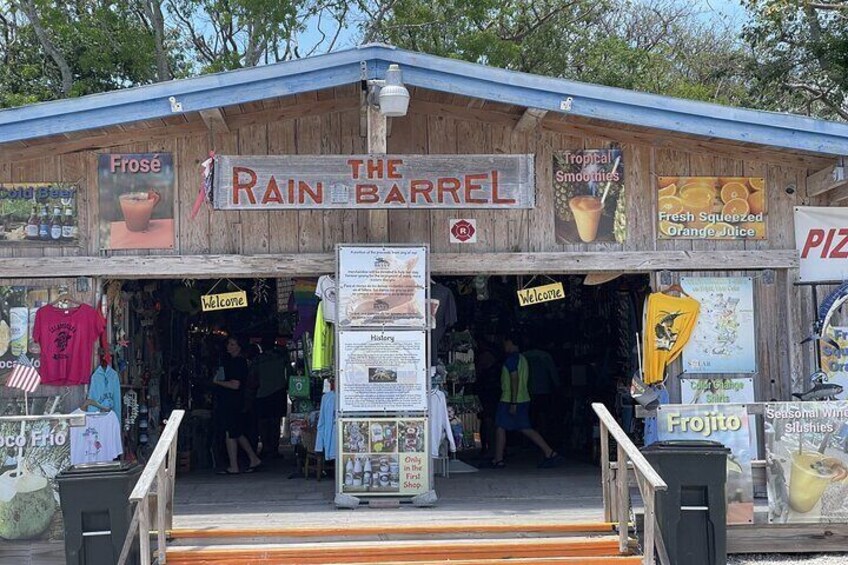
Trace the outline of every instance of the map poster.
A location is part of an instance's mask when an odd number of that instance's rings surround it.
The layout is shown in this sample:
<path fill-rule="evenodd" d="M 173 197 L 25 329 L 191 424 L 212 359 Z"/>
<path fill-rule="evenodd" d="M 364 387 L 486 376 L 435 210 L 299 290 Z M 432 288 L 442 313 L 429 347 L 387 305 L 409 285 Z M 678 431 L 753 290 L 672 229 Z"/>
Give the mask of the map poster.
<path fill-rule="evenodd" d="M 692 337 L 683 350 L 683 370 L 687 373 L 703 374 L 734 373 L 756 373 L 756 348 L 753 295 L 753 280 L 749 277 L 681 277 L 681 285 L 685 292 L 700 303 L 700 313 Z"/>
<path fill-rule="evenodd" d="M 555 205 L 555 235 L 558 243 L 624 242 L 626 238 L 626 207 L 623 154 L 621 149 L 592 149 L 576 151 L 555 152 L 553 156 L 553 182 Z"/>
<path fill-rule="evenodd" d="M 429 458 L 427 454 L 427 433 L 428 427 L 426 418 L 378 418 L 356 419 L 340 418 L 339 423 L 341 442 L 337 482 L 340 492 L 357 496 L 414 495 L 430 490 Z"/>
<path fill-rule="evenodd" d="M 658 439 L 662 441 L 671 440 L 704 440 L 717 441 L 732 451 L 728 454 L 726 491 L 727 503 L 727 524 L 752 524 L 754 513 L 753 484 L 751 461 L 753 457 L 750 445 L 749 424 L 747 407 L 740 404 L 710 404 L 693 406 L 677 405 L 660 405 L 657 410 Z"/>
<path fill-rule="evenodd" d="M 764 419 L 769 516 L 769 523 L 848 523 L 848 416 L 848 401 L 829 402 L 798 402 L 770 403 L 765 406 Z"/>
<path fill-rule="evenodd" d="M 424 331 L 359 331 L 338 331 L 338 348 L 339 410 L 343 412 L 394 412 L 427 411 L 426 335 Z"/>
<path fill-rule="evenodd" d="M 848 326 L 828 326 L 825 334 L 828 339 L 821 342 L 821 369 L 827 376 L 826 382 L 837 385 L 842 388 L 835 395 L 836 399 L 841 400 L 848 399 L 848 352 Z"/>
<path fill-rule="evenodd" d="M 338 246 L 338 324 L 340 328 L 378 326 L 397 328 L 426 328 L 425 308 L 428 288 L 427 246 Z"/>

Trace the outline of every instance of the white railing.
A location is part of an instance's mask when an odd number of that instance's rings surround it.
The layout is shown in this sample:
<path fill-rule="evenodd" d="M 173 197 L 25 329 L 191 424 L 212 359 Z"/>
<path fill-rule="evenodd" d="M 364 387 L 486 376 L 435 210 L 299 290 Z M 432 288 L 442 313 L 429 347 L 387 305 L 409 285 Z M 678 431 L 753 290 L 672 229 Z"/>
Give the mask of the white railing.
<path fill-rule="evenodd" d="M 600 403 L 593 403 L 592 407 L 600 421 L 600 450 L 604 515 L 607 522 L 618 521 L 619 549 L 623 553 L 628 550 L 629 523 L 632 505 L 629 494 L 629 472 L 633 472 L 643 501 L 644 509 L 643 565 L 655 565 L 655 549 L 663 565 L 668 564 L 668 558 L 656 518 L 656 491 L 667 491 L 667 485 L 625 433 L 605 406 Z M 609 455 L 609 435 L 615 439 L 617 447 L 617 458 L 614 481 L 611 477 L 612 466 Z"/>
<path fill-rule="evenodd" d="M 168 531 L 172 529 L 174 485 L 177 460 L 177 438 L 179 426 L 185 414 L 184 410 L 173 410 L 154 450 L 128 500 L 136 506 L 124 544 L 117 565 L 125 565 L 134 539 L 138 534 L 141 565 L 151 565 L 150 539 L 151 533 L 150 499 L 156 495 L 157 564 L 166 564 L 166 536 Z"/>

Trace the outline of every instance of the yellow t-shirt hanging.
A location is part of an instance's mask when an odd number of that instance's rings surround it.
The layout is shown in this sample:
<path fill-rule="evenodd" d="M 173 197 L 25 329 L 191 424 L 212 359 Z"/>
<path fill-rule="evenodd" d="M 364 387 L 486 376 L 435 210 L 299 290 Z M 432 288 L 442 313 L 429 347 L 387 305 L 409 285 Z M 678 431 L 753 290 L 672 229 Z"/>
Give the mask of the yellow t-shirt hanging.
<path fill-rule="evenodd" d="M 333 368 L 334 335 L 333 326 L 325 321 L 323 310 L 324 302 L 322 301 L 318 306 L 316 317 L 315 330 L 312 354 L 312 371 L 317 371 L 329 369 Z"/>
<path fill-rule="evenodd" d="M 700 306 L 698 301 L 690 297 L 676 297 L 660 293 L 653 293 L 648 296 L 645 315 L 646 324 L 643 330 L 644 380 L 645 384 L 654 384 L 664 380 L 666 367 L 680 355 L 683 348 L 690 338 L 698 317 Z"/>

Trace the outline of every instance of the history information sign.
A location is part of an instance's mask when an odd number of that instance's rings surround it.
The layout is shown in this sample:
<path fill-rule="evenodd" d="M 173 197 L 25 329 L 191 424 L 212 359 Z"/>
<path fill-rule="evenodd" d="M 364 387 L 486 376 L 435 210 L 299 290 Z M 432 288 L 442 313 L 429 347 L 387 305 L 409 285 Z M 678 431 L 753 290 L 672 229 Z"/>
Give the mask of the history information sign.
<path fill-rule="evenodd" d="M 339 361 L 338 371 L 340 382 L 340 410 L 344 412 L 389 412 L 427 411 L 426 354 L 426 336 L 424 331 L 360 331 L 342 331 L 338 333 Z"/>

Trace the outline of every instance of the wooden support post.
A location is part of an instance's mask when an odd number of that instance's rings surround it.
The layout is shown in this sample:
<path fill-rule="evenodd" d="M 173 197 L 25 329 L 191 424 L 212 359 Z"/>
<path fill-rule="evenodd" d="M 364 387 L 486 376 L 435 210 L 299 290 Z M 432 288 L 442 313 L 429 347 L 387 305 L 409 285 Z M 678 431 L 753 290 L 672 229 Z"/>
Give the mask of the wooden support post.
<path fill-rule="evenodd" d="M 610 497 L 610 472 L 609 449 L 609 434 L 607 429 L 603 422 L 600 423 L 600 455 L 602 488 L 602 492 L 604 508 L 604 519 L 607 523 L 612 521 L 612 509 Z"/>
<path fill-rule="evenodd" d="M 149 501 L 146 496 L 138 502 L 139 506 L 139 539 L 140 561 L 141 565 L 151 565 L 150 532 Z"/>
<path fill-rule="evenodd" d="M 175 439 L 169 450 L 169 456 L 167 461 L 168 465 L 167 469 L 168 487 L 167 513 L 166 520 L 166 526 L 169 531 L 173 528 L 173 515 L 174 505 L 175 483 L 175 476 L 178 463 L 177 460 L 177 440 Z"/>
<path fill-rule="evenodd" d="M 629 500 L 627 458 L 626 450 L 619 443 L 617 446 L 617 471 L 616 475 L 617 483 L 617 498 L 618 510 L 617 515 L 619 535 L 619 549 L 622 554 L 626 552 L 628 548 L 629 520 L 629 511 L 630 507 Z"/>
<path fill-rule="evenodd" d="M 219 108 L 214 108 L 210 109 L 202 110 L 199 112 L 203 121 L 211 132 L 216 133 L 229 133 L 230 129 L 223 111 Z"/>
<path fill-rule="evenodd" d="M 844 187 L 848 186 L 848 170 L 844 158 L 840 158 L 836 164 L 827 167 L 807 177 L 807 197 L 813 197 Z"/>
<path fill-rule="evenodd" d="M 656 528 L 655 505 L 655 496 L 653 488 L 649 485 L 646 485 L 646 495 L 643 501 L 644 507 L 644 527 L 643 554 L 643 565 L 654 565 L 654 543 Z"/>
<path fill-rule="evenodd" d="M 369 154 L 385 154 L 387 150 L 387 118 L 381 113 L 379 109 L 369 104 L 367 108 L 367 124 L 368 128 L 367 147 Z M 388 243 L 388 210 L 369 210 L 367 226 L 368 241 L 374 243 Z"/>
<path fill-rule="evenodd" d="M 162 564 L 166 563 L 166 534 L 167 520 L 166 515 L 168 502 L 170 498 L 170 489 L 166 470 L 163 465 L 159 470 L 157 474 L 157 547 L 158 563 Z"/>
<path fill-rule="evenodd" d="M 524 133 L 536 129 L 549 111 L 545 110 L 534 108 L 527 108 L 519 120 L 514 127 L 514 133 Z"/>

